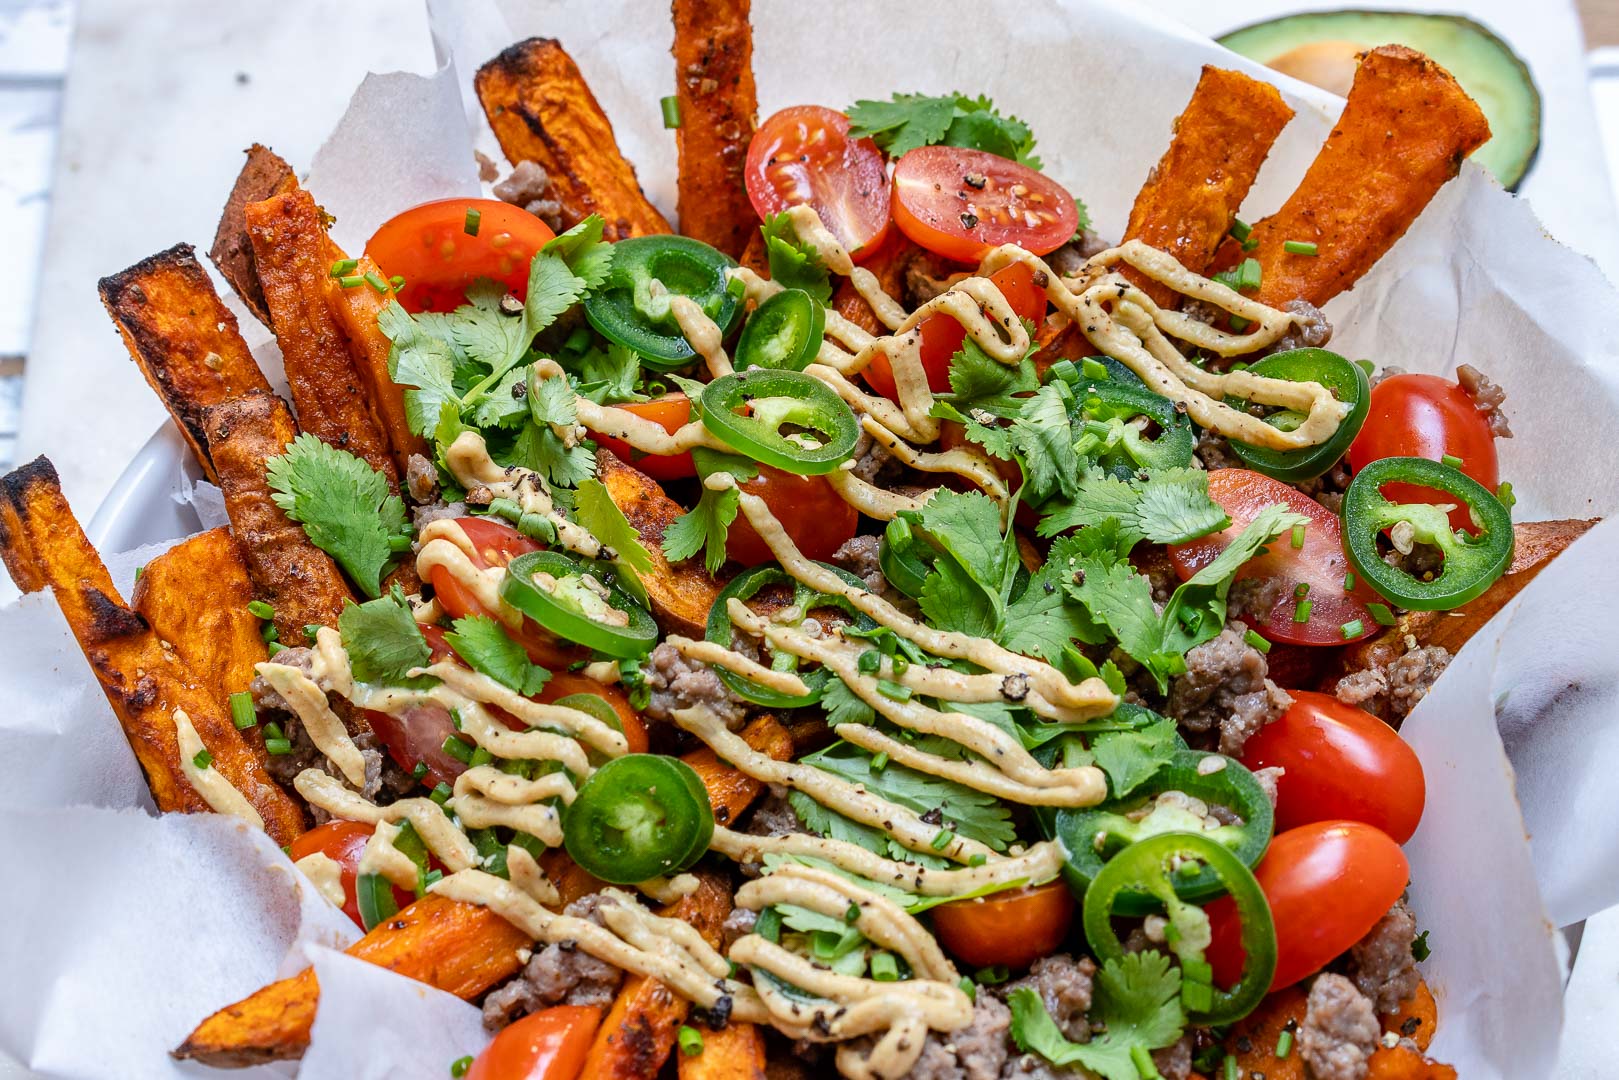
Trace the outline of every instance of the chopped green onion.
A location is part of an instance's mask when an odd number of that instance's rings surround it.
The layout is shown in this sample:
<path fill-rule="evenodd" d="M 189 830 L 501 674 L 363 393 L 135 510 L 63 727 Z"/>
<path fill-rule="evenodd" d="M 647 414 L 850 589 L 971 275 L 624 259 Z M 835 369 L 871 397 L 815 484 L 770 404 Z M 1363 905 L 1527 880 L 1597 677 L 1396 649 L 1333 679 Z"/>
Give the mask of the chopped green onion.
<path fill-rule="evenodd" d="M 283 738 L 266 738 L 264 742 L 265 749 L 268 754 L 274 756 L 289 755 L 292 751 L 292 745 L 290 740 Z"/>
<path fill-rule="evenodd" d="M 213 757 L 211 753 L 205 748 L 196 753 L 192 759 L 192 764 L 199 769 L 206 769 L 210 767 Z"/>
<path fill-rule="evenodd" d="M 1318 247 L 1316 243 L 1295 241 L 1284 241 L 1284 251 L 1290 254 L 1313 256 L 1318 256 Z"/>
<path fill-rule="evenodd" d="M 1499 501 L 1510 510 L 1515 506 L 1516 500 L 1511 483 L 1507 481 L 1503 481 L 1499 484 L 1496 495 Z"/>
<path fill-rule="evenodd" d="M 424 762 L 418 761 L 411 771 L 412 779 L 421 780 L 428 774 L 428 768 Z"/>
<path fill-rule="evenodd" d="M 484 765 L 490 764 L 493 760 L 493 755 L 485 747 L 479 746 L 473 750 L 471 758 L 468 765 L 475 768 Z"/>
<path fill-rule="evenodd" d="M 138 582 L 141 578 L 145 569 L 144 563 L 143 565 L 137 566 L 135 572 L 135 580 Z"/>
<path fill-rule="evenodd" d="M 1224 1080 L 1240 1080 L 1240 1069 L 1237 1058 L 1233 1055 L 1229 1054 L 1225 1056 L 1223 1066 Z"/>
<path fill-rule="evenodd" d="M 389 286 L 396 292 L 402 290 L 405 284 L 406 280 L 402 275 L 395 275 L 389 278 Z"/>
<path fill-rule="evenodd" d="M 936 851 L 943 851 L 950 844 L 952 837 L 951 831 L 947 829 L 941 829 L 930 842 L 930 847 Z"/>
<path fill-rule="evenodd" d="M 263 726 L 263 735 L 268 739 L 284 739 L 284 733 L 281 727 L 277 722 L 266 722 Z"/>
<path fill-rule="evenodd" d="M 1302 523 L 1293 526 L 1291 530 L 1290 542 L 1293 549 L 1301 549 L 1304 545 L 1306 534 L 1306 525 Z"/>
<path fill-rule="evenodd" d="M 348 275 L 339 278 L 339 283 L 342 288 L 347 289 L 352 289 L 358 287 L 365 283 L 365 278 L 360 275 Z"/>
<path fill-rule="evenodd" d="M 857 670 L 863 674 L 874 674 L 879 670 L 881 661 L 881 653 L 875 649 L 868 649 L 859 655 L 857 659 Z"/>
<path fill-rule="evenodd" d="M 881 772 L 888 765 L 890 758 L 886 751 L 874 755 L 871 761 L 870 767 L 873 772 Z"/>
<path fill-rule="evenodd" d="M 1463 464 L 1463 459 L 1455 455 L 1445 454 L 1440 459 L 1441 463 L 1453 469 L 1460 469 Z"/>
<path fill-rule="evenodd" d="M 891 665 L 895 676 L 899 677 L 903 676 L 910 666 L 910 661 L 902 655 L 896 653 L 891 660 Z"/>
<path fill-rule="evenodd" d="M 727 282 L 726 287 L 727 293 L 736 299 L 740 300 L 746 295 L 746 283 L 739 277 L 730 277 Z"/>
<path fill-rule="evenodd" d="M 986 865 L 987 861 L 987 856 L 982 853 L 975 853 L 969 858 L 968 865 L 971 867 L 980 867 Z"/>
<path fill-rule="evenodd" d="M 880 694 L 893 700 L 900 701 L 909 700 L 914 693 L 911 689 L 887 679 L 877 679 L 876 688 Z"/>
<path fill-rule="evenodd" d="M 334 262 L 331 267 L 330 272 L 330 276 L 335 277 L 339 277 L 350 274 L 357 268 L 358 264 L 357 260 L 353 259 L 343 259 Z"/>
<path fill-rule="evenodd" d="M 1245 631 L 1244 636 L 1245 643 L 1263 654 L 1268 654 L 1271 648 L 1271 643 L 1260 635 L 1254 630 L 1250 628 Z"/>
<path fill-rule="evenodd" d="M 1377 624 L 1383 626 L 1391 626 L 1396 624 L 1397 620 L 1388 606 L 1380 603 L 1371 603 L 1366 606 Z"/>
<path fill-rule="evenodd" d="M 267 643 L 267 651 L 268 657 L 272 659 L 277 656 L 280 652 L 285 651 L 287 647 L 278 641 L 272 641 Z"/>
<path fill-rule="evenodd" d="M 452 707 L 449 712 L 453 727 L 458 731 L 462 729 L 462 722 L 460 713 L 458 708 Z"/>
<path fill-rule="evenodd" d="M 467 1055 L 453 1061 L 450 1066 L 450 1075 L 457 1080 L 464 1077 L 474 1062 L 473 1055 Z"/>
<path fill-rule="evenodd" d="M 1248 258 L 1243 261 L 1237 269 L 1238 290 L 1256 289 L 1260 288 L 1262 281 L 1262 269 L 1260 264 L 1256 259 Z"/>
<path fill-rule="evenodd" d="M 445 738 L 441 746 L 442 750 L 459 761 L 470 766 L 474 751 L 467 743 L 452 735 Z"/>
<path fill-rule="evenodd" d="M 453 794 L 453 790 L 448 783 L 441 782 L 435 786 L 429 796 L 430 799 L 442 807 Z"/>
<path fill-rule="evenodd" d="M 1234 332 L 1241 333 L 1245 331 L 1251 325 L 1250 321 L 1242 317 L 1235 315 L 1230 315 L 1230 324 Z"/>
<path fill-rule="evenodd" d="M 1211 984 L 1187 980 L 1182 982 L 1181 999 L 1183 1004 L 1188 1011 L 1201 1012 L 1207 1011 L 1213 1006 L 1213 989 Z"/>
<path fill-rule="evenodd" d="M 1275 1051 L 1276 1059 L 1286 1059 L 1291 1053 L 1293 1041 L 1293 1031 L 1285 1029 L 1279 1035 Z"/>
<path fill-rule="evenodd" d="M 265 623 L 260 630 L 260 635 L 263 640 L 268 643 L 279 642 L 279 631 L 273 623 Z"/>
<path fill-rule="evenodd" d="M 660 99 L 660 107 L 663 125 L 666 129 L 677 129 L 681 127 L 682 121 L 679 102 L 676 96 L 671 95 Z"/>
<path fill-rule="evenodd" d="M 862 909 L 859 904 L 851 902 L 844 915 L 844 921 L 851 925 L 859 921 Z"/>
<path fill-rule="evenodd" d="M 256 712 L 251 693 L 244 691 L 232 693 L 229 697 L 229 706 L 233 724 L 238 730 L 243 730 L 253 727 L 257 722 Z"/>
<path fill-rule="evenodd" d="M 253 600 L 247 606 L 247 611 L 260 620 L 269 620 L 275 618 L 275 610 L 273 606 L 266 602 L 259 600 Z"/>
<path fill-rule="evenodd" d="M 1357 637 L 1363 634 L 1364 630 L 1364 622 L 1358 618 L 1342 624 L 1340 629 L 1345 640 L 1349 640 Z"/>
<path fill-rule="evenodd" d="M 1291 620 L 1296 624 L 1300 624 L 1308 622 L 1313 605 L 1313 602 L 1308 600 L 1299 600 L 1296 606 Z"/>
<path fill-rule="evenodd" d="M 1345 575 L 1343 583 L 1343 587 L 1345 591 L 1352 591 L 1356 585 L 1356 577 L 1353 571 L 1348 571 Z"/>
<path fill-rule="evenodd" d="M 1081 367 L 1085 378 L 1095 380 L 1104 380 L 1108 378 L 1108 370 L 1101 362 L 1090 357 L 1082 359 Z"/>
<path fill-rule="evenodd" d="M 969 999 L 972 1002 L 976 1003 L 976 996 L 977 986 L 969 976 L 963 976 L 958 984 L 958 986 Z"/>
<path fill-rule="evenodd" d="M 1248 240 L 1252 231 L 1252 227 L 1238 218 L 1234 218 L 1229 231 L 1230 235 L 1239 242 L 1243 242 Z"/>
<path fill-rule="evenodd" d="M 885 951 L 874 953 L 870 960 L 871 979 L 878 982 L 889 982 L 898 981 L 899 973 L 896 959 L 893 954 Z"/>
<path fill-rule="evenodd" d="M 369 271 L 364 275 L 364 279 L 378 294 L 386 294 L 388 291 L 388 281 L 375 271 Z"/>
<path fill-rule="evenodd" d="M 1294 599 L 1303 599 L 1309 594 L 1310 586 L 1308 582 L 1301 582 L 1296 585 L 1293 593 Z"/>
<path fill-rule="evenodd" d="M 474 208 L 468 208 L 465 215 L 463 226 L 463 230 L 467 235 L 476 237 L 479 232 L 481 221 L 481 211 Z"/>
<path fill-rule="evenodd" d="M 1150 1051 L 1144 1046 L 1138 1043 L 1131 1046 L 1130 1051 L 1130 1057 L 1139 1075 L 1142 1080 L 1162 1080 L 1161 1075 L 1155 1067 Z"/>
<path fill-rule="evenodd" d="M 391 553 L 396 554 L 400 554 L 410 550 L 412 543 L 412 539 L 409 535 L 396 534 L 388 537 L 388 545 Z"/>
<path fill-rule="evenodd" d="M 1182 976 L 1184 980 L 1212 985 L 1213 977 L 1212 965 L 1206 961 L 1192 960 L 1182 960 Z"/>

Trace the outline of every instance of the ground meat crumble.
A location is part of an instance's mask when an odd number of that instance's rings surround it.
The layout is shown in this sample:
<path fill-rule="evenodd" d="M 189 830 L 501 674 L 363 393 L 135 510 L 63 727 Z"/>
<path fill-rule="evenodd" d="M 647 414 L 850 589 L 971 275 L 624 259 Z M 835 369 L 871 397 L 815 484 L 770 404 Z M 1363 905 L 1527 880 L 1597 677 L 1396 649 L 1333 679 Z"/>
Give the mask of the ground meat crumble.
<path fill-rule="evenodd" d="M 728 689 L 708 664 L 689 659 L 665 641 L 654 648 L 643 670 L 651 693 L 645 714 L 655 720 L 672 723 L 674 711 L 701 705 L 709 705 L 733 731 L 739 729 L 745 720 L 747 712 L 745 703 Z"/>
<path fill-rule="evenodd" d="M 1415 993 L 1419 979 L 1412 947 L 1418 932 L 1415 917 L 1402 898 L 1387 912 L 1364 938 L 1351 948 L 1349 975 L 1359 991 L 1372 1001 L 1377 1011 L 1384 1013 L 1397 1013 L 1401 1004 Z"/>
<path fill-rule="evenodd" d="M 538 217 L 555 231 L 561 232 L 561 205 L 556 199 L 548 197 L 550 189 L 550 179 L 544 168 L 532 161 L 523 161 L 518 164 L 507 178 L 493 186 L 493 194 L 502 201 L 519 206 Z"/>
<path fill-rule="evenodd" d="M 1395 660 L 1341 677 L 1333 690 L 1340 701 L 1357 706 L 1396 725 L 1423 699 L 1451 661 L 1451 653 L 1441 646 L 1421 646 L 1410 650 Z"/>
<path fill-rule="evenodd" d="M 1268 668 L 1265 656 L 1246 642 L 1241 624 L 1226 627 L 1220 635 L 1186 653 L 1186 673 L 1172 681 L 1165 711 L 1191 733 L 1203 733 L 1218 728 L 1218 752 L 1237 757 L 1249 737 L 1282 715 L 1293 699 L 1267 677 Z"/>
<path fill-rule="evenodd" d="M 611 1003 L 625 975 L 621 970 L 589 955 L 571 941 L 547 945 L 531 957 L 517 976 L 487 996 L 482 1009 L 485 1027 L 496 1031 L 519 1018 L 543 1007 L 560 1004 L 588 1006 L 603 1006 Z M 598 908 L 602 900 L 601 894 L 591 894 L 572 903 L 564 910 L 567 915 L 600 923 Z"/>
<path fill-rule="evenodd" d="M 1508 420 L 1502 409 L 1506 398 L 1506 391 L 1491 380 L 1483 372 L 1469 364 L 1462 364 L 1457 367 L 1457 381 L 1464 391 L 1473 399 L 1475 407 L 1487 419 L 1492 435 L 1499 438 L 1512 438 L 1512 433 Z"/>
<path fill-rule="evenodd" d="M 1328 973 L 1316 978 L 1308 996 L 1306 1018 L 1299 1030 L 1297 1047 L 1314 1080 L 1363 1080 L 1369 1069 L 1368 1061 L 1379 1045 L 1381 1031 L 1372 1002 L 1345 976 Z"/>

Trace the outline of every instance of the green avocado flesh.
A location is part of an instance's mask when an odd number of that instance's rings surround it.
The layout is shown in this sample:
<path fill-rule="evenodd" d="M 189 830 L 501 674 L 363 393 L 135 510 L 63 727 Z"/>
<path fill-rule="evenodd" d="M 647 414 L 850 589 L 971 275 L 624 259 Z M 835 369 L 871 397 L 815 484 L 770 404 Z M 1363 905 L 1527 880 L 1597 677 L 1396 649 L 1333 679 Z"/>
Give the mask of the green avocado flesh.
<path fill-rule="evenodd" d="M 1479 103 L 1489 122 L 1492 138 L 1471 157 L 1493 173 L 1508 190 L 1516 189 L 1533 162 L 1540 142 L 1541 100 L 1527 67 L 1505 42 L 1481 24 L 1462 16 L 1384 11 L 1339 11 L 1292 15 L 1242 28 L 1220 37 L 1219 43 L 1246 57 L 1266 64 L 1297 47 L 1319 41 L 1351 41 L 1368 48 L 1386 44 L 1402 44 L 1428 55 L 1453 74 L 1465 90 Z"/>

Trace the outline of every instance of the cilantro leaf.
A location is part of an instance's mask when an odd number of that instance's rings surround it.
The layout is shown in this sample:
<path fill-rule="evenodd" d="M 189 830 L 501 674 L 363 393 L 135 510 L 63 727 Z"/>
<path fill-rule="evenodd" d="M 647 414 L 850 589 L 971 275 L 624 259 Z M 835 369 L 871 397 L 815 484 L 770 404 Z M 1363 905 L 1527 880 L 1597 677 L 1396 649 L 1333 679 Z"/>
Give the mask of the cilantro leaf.
<path fill-rule="evenodd" d="M 612 245 L 601 241 L 603 221 L 594 213 L 544 246 L 531 263 L 523 321 L 530 339 L 548 326 L 604 280 L 610 268 L 613 253 Z"/>
<path fill-rule="evenodd" d="M 613 501 L 605 485 L 593 477 L 581 481 L 576 491 L 573 515 L 576 521 L 587 529 L 604 547 L 603 556 L 611 558 L 625 586 L 645 604 L 645 590 L 638 575 L 652 572 L 653 566 L 650 554 L 640 541 L 640 535 L 630 524 L 623 513 Z"/>
<path fill-rule="evenodd" d="M 390 379 L 396 384 L 405 388 L 403 394 L 407 424 L 416 435 L 429 436 L 436 425 L 443 405 L 449 403 L 459 408 L 459 395 L 455 387 L 456 354 L 452 347 L 441 338 L 425 332 L 397 301 L 390 300 L 378 315 L 379 327 L 391 342 L 388 364 Z"/>
<path fill-rule="evenodd" d="M 616 343 L 611 343 L 605 348 L 590 348 L 575 359 L 559 361 L 577 380 L 576 390 L 578 394 L 598 404 L 613 404 L 648 400 L 648 395 L 639 390 L 643 374 L 639 356 L 632 350 Z"/>
<path fill-rule="evenodd" d="M 1112 797 L 1119 798 L 1126 796 L 1157 773 L 1179 749 L 1174 720 L 1160 716 L 1148 724 L 1132 731 L 1103 732 L 1095 736 L 1090 745 L 1096 763 L 1108 776 Z"/>
<path fill-rule="evenodd" d="M 453 621 L 453 631 L 444 635 L 447 643 L 470 667 L 522 695 L 531 696 L 540 692 L 550 677 L 550 672 L 530 661 L 525 650 L 511 638 L 500 624 L 488 616 L 475 615 Z"/>
<path fill-rule="evenodd" d="M 1092 621 L 1081 606 L 1071 600 L 1063 588 L 1060 565 L 1048 561 L 1033 574 L 1021 594 L 1008 605 L 1006 612 L 1006 632 L 1001 643 L 1011 651 L 1040 657 L 1055 664 L 1069 647 L 1076 640 L 1091 644 L 1102 644 L 1106 639 L 1106 633 Z"/>
<path fill-rule="evenodd" d="M 1059 494 L 1070 498 L 1075 492 L 1080 468 L 1066 397 L 1069 393 L 1065 384 L 1055 381 L 1040 388 L 1032 398 L 1025 400 L 1018 414 L 1012 421 L 1012 441 L 1025 477 L 1026 498 L 1037 504 Z"/>
<path fill-rule="evenodd" d="M 854 844 L 874 853 L 886 856 L 893 852 L 896 845 L 886 833 L 855 821 L 824 807 L 802 792 L 792 790 L 788 796 L 789 805 L 807 830 L 813 834 Z M 901 859 L 909 858 L 911 854 L 900 847 L 897 857 Z"/>
<path fill-rule="evenodd" d="M 354 678 L 361 683 L 423 689 L 436 685 L 438 680 L 430 676 L 408 677 L 407 671 L 430 664 L 431 651 L 419 626 L 415 621 L 402 589 L 396 584 L 388 594 L 360 605 L 347 605 L 339 615 L 338 628 L 343 646 L 347 653 Z"/>
<path fill-rule="evenodd" d="M 1225 528 L 1231 523 L 1225 511 L 1209 497 L 1207 473 L 1199 468 L 1162 469 L 1143 479 L 1137 477 L 1126 480 L 1094 468 L 1078 478 L 1073 494 L 1040 520 L 1036 531 L 1046 537 L 1077 527 L 1092 527 L 1110 519 L 1117 523 L 1119 552 L 1124 555 L 1141 539 L 1164 544 L 1183 543 Z"/>
<path fill-rule="evenodd" d="M 1078 219 L 1074 236 L 1070 242 L 1078 242 L 1082 240 L 1084 232 L 1090 228 L 1092 224 L 1087 205 L 1079 198 L 1075 196 L 1074 201 Z"/>
<path fill-rule="evenodd" d="M 839 679 L 829 679 L 819 704 L 826 714 L 826 723 L 832 728 L 847 723 L 869 724 L 875 721 L 875 711 L 866 701 L 859 697 Z"/>
<path fill-rule="evenodd" d="M 727 530 L 740 511 L 740 495 L 734 487 L 716 491 L 704 485 L 697 505 L 670 524 L 664 532 L 662 546 L 666 558 L 675 563 L 690 558 L 700 551 L 705 551 L 705 566 L 710 574 L 716 574 L 725 563 Z M 745 458 L 698 447 L 692 450 L 699 478 L 704 479 L 716 472 L 729 472 L 740 481 L 757 475 L 757 467 Z"/>
<path fill-rule="evenodd" d="M 961 493 L 941 489 L 923 506 L 917 526 L 940 553 L 923 587 L 921 607 L 929 622 L 939 628 L 998 639 L 1004 626 L 1006 603 L 1019 565 L 1010 532 L 1002 532 L 1000 509 L 994 501 L 979 492 Z"/>
<path fill-rule="evenodd" d="M 850 121 L 850 135 L 857 138 L 871 136 L 878 146 L 895 158 L 921 146 L 940 144 L 978 149 L 1039 169 L 1042 161 L 1033 154 L 1035 141 L 1027 125 L 1014 116 L 1000 114 L 986 96 L 970 97 L 960 93 L 936 96 L 913 94 L 894 94 L 889 101 L 860 100 L 845 111 Z"/>
<path fill-rule="evenodd" d="M 488 279 L 479 279 L 466 292 L 468 303 L 457 308 L 449 322 L 449 334 L 470 360 L 488 369 L 489 375 L 485 382 L 499 379 L 523 357 L 533 336 L 526 332 L 524 320 L 502 312 L 500 304 L 506 293 L 505 287 Z M 479 397 L 487 389 L 474 391 Z"/>
<path fill-rule="evenodd" d="M 535 423 L 543 425 L 571 426 L 577 423 L 577 409 L 575 395 L 567 379 L 559 377 L 541 378 L 535 372 L 526 395 L 528 409 Z"/>
<path fill-rule="evenodd" d="M 301 525 L 312 543 L 333 557 L 368 597 L 379 595 L 381 573 L 393 557 L 389 538 L 404 533 L 408 527 L 403 501 L 389 492 L 386 478 L 354 454 L 334 448 L 313 435 L 301 434 L 288 445 L 284 454 L 267 460 L 267 479 L 275 504 Z"/>
<path fill-rule="evenodd" d="M 550 484 L 565 488 L 572 487 L 595 474 L 595 455 L 581 443 L 570 447 L 549 426 L 538 424 L 531 419 L 523 427 L 506 453 L 492 453 L 499 464 L 526 468 L 542 474 Z"/>
<path fill-rule="evenodd" d="M 1180 1002 L 1181 974 L 1160 951 L 1143 951 L 1107 961 L 1095 977 L 1094 1004 L 1091 1014 L 1092 1024 L 1103 1029 L 1087 1043 L 1073 1043 L 1061 1033 L 1037 992 L 1027 987 L 1014 990 L 1007 998 L 1012 1011 L 1011 1034 L 1020 1051 L 1036 1053 L 1058 1066 L 1077 1064 L 1109 1080 L 1138 1080 L 1140 1075 L 1130 1055 L 1133 1047 L 1152 1050 L 1170 1046 L 1179 1039 L 1187 1019 Z"/>
<path fill-rule="evenodd" d="M 519 426 L 530 410 L 525 400 L 530 369 L 527 365 L 507 370 L 487 392 L 479 396 L 472 408 L 469 419 L 472 425 L 482 428 L 496 427 L 507 428 Z"/>
<path fill-rule="evenodd" d="M 1175 663 L 1167 656 L 1162 623 L 1153 602 L 1151 583 L 1124 561 L 1084 552 L 1081 543 L 1074 538 L 1065 537 L 1054 543 L 1048 561 L 1057 563 L 1068 582 L 1066 590 L 1085 607 L 1093 620 L 1106 626 L 1124 651 L 1157 674 L 1162 671 L 1165 678 Z"/>
<path fill-rule="evenodd" d="M 1018 365 L 1007 365 L 989 356 L 972 338 L 968 337 L 952 359 L 949 376 L 952 393 L 941 398 L 965 413 L 977 410 L 1005 418 L 1017 416 L 1028 400 L 1014 395 L 1027 394 L 1039 389 L 1039 380 L 1031 360 L 1027 356 Z"/>
<path fill-rule="evenodd" d="M 1251 559 L 1263 553 L 1267 544 L 1276 537 L 1309 520 L 1305 515 L 1292 512 L 1282 503 L 1262 509 L 1218 556 L 1177 587 L 1164 609 L 1165 640 L 1168 647 L 1181 653 L 1218 635 L 1225 624 L 1229 589 L 1236 572 Z"/>
<path fill-rule="evenodd" d="M 830 303 L 832 292 L 829 272 L 816 250 L 801 240 L 794 229 L 790 215 L 784 211 L 769 217 L 761 227 L 769 265 L 770 279 L 786 288 L 797 288 L 807 292 L 822 304 Z"/>

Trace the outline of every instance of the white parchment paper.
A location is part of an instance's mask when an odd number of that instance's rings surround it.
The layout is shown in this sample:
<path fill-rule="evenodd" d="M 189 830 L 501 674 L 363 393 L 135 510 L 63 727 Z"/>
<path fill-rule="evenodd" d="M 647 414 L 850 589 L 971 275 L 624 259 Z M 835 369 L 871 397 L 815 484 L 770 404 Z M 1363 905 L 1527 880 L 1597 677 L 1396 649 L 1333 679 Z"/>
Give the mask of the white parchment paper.
<path fill-rule="evenodd" d="M 201 1017 L 282 972 L 315 962 L 324 994 L 304 1077 L 433 1074 L 484 1040 L 471 1006 L 313 945 L 340 944 L 341 921 L 300 888 L 280 851 L 227 822 L 111 810 L 144 805 L 138 771 L 54 605 L 35 597 L 0 612 L 0 655 L 8 657 L 8 709 L 0 713 L 0 752 L 30 764 L 0 790 L 0 856 L 13 866 L 51 866 L 6 893 L 11 923 L 41 932 L 0 937 L 0 960 L 23 1007 L 0 1021 L 5 1048 L 50 1075 L 144 1077 L 186 1074 L 164 1055 Z M 1619 656 L 1601 599 L 1615 595 L 1619 527 L 1601 527 L 1579 542 L 1469 646 L 1404 728 L 1428 770 L 1429 810 L 1410 846 L 1414 905 L 1436 951 L 1424 969 L 1442 1004 L 1437 1053 L 1472 1080 L 1550 1076 L 1562 1011 L 1553 925 L 1619 901 L 1619 834 L 1588 824 L 1615 820 L 1619 796 L 1603 779 L 1614 760 Z M 763 112 L 805 101 L 837 105 L 898 90 L 987 92 L 1034 126 L 1049 173 L 1085 199 L 1102 234 L 1117 236 L 1139 183 L 1159 156 L 1205 62 L 1257 70 L 1191 34 L 1119 4 L 1038 2 L 974 7 L 971 20 L 941 20 L 937 3 L 818 3 L 812 27 L 801 4 L 755 0 L 755 63 Z M 1329 306 L 1341 352 L 1441 374 L 1474 362 L 1506 386 L 1518 438 L 1502 445 L 1503 472 L 1518 488 L 1520 518 L 1608 514 L 1616 501 L 1614 419 L 1619 413 L 1619 300 L 1591 265 L 1547 237 L 1527 208 L 1470 167 L 1358 288 Z M 670 30 L 663 5 L 620 1 L 493 5 L 486 1 L 431 5 L 443 69 L 436 78 L 394 75 L 369 79 L 314 162 L 307 184 L 338 216 L 338 239 L 356 249 L 376 223 L 416 201 L 472 191 L 471 146 L 494 147 L 467 87 L 476 67 L 506 43 L 531 33 L 560 37 L 583 69 L 651 197 L 673 215 L 674 145 L 655 104 L 671 87 Z M 1282 201 L 1329 130 L 1337 100 L 1296 84 L 1285 86 L 1299 114 L 1281 138 L 1243 214 L 1252 221 Z M 177 489 L 149 479 L 116 516 L 130 542 L 165 538 L 138 525 Z M 138 998 L 139 1024 L 95 1022 L 129 1007 Z M 1498 702 L 1513 758 L 1510 765 L 1495 727 Z M 156 458 L 178 475 L 179 442 Z M 118 561 L 126 581 L 144 553 Z"/>

